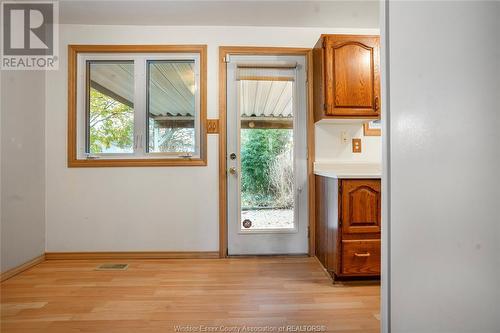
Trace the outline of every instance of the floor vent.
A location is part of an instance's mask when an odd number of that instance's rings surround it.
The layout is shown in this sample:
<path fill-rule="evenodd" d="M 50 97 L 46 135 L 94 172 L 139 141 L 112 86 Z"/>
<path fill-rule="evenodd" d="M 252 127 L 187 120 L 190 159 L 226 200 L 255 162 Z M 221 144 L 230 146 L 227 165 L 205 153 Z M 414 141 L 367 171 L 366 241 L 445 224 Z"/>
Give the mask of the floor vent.
<path fill-rule="evenodd" d="M 105 264 L 100 265 L 95 269 L 98 270 L 125 270 L 128 268 L 128 264 L 119 264 L 111 263 L 107 263 Z"/>

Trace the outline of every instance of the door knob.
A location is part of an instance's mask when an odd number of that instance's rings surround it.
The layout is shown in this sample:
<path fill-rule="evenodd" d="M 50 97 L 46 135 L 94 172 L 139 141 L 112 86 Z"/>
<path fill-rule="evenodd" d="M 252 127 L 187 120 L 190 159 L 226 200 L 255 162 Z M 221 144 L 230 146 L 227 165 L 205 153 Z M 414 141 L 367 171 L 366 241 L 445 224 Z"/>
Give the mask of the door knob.
<path fill-rule="evenodd" d="M 233 175 L 237 175 L 237 169 L 234 167 L 230 167 L 229 169 L 229 173 Z"/>

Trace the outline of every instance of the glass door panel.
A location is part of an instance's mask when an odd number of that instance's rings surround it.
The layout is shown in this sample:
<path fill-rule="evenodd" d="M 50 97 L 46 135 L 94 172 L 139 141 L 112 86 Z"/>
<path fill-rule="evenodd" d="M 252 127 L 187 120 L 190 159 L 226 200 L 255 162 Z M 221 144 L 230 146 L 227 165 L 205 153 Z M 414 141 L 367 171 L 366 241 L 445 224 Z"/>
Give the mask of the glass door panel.
<path fill-rule="evenodd" d="M 241 80 L 239 85 L 240 105 L 240 137 L 241 175 L 240 184 L 241 230 L 274 229 L 293 229 L 295 225 L 294 211 L 295 203 L 294 146 L 293 91 L 293 82 L 288 80 L 275 81 L 259 80 Z"/>

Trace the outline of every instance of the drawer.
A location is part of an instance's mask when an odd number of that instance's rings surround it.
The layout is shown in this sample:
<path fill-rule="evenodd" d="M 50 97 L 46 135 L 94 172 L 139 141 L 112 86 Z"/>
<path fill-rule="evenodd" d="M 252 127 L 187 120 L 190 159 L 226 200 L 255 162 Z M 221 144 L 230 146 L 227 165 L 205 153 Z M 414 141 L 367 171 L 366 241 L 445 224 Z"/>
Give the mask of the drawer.
<path fill-rule="evenodd" d="M 342 240 L 342 275 L 358 275 L 362 276 L 373 275 L 380 275 L 380 239 L 374 240 Z"/>

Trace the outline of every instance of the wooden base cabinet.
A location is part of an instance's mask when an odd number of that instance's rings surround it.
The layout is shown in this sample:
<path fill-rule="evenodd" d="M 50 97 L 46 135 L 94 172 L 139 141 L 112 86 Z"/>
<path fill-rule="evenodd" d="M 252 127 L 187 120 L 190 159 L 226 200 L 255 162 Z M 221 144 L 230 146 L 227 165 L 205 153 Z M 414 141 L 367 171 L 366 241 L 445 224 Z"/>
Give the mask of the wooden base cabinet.
<path fill-rule="evenodd" d="M 380 179 L 338 179 L 320 176 L 316 176 L 316 256 L 333 277 L 371 277 L 380 275 L 381 197 Z"/>

